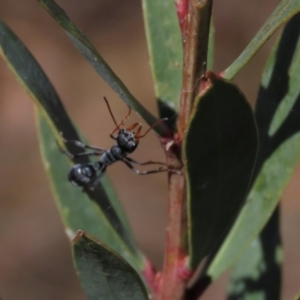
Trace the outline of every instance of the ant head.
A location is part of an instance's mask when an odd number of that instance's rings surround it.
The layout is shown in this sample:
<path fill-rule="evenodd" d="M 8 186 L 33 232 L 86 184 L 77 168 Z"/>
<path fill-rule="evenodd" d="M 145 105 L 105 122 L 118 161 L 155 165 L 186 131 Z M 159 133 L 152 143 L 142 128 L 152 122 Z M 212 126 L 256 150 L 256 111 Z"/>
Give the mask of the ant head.
<path fill-rule="evenodd" d="M 123 150 L 127 153 L 131 153 L 137 148 L 139 141 L 135 132 L 131 130 L 125 129 L 120 129 L 118 133 L 117 140 L 117 145 Z"/>

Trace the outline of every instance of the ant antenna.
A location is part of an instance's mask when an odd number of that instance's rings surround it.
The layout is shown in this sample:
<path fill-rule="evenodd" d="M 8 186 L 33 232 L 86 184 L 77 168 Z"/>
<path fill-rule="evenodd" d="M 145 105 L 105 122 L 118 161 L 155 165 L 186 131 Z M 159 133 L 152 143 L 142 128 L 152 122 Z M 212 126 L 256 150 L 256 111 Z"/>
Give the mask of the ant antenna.
<path fill-rule="evenodd" d="M 136 138 L 139 138 L 137 139 L 145 137 L 148 133 L 148 132 L 159 124 L 163 122 L 168 120 L 168 118 L 163 118 L 157 121 L 148 128 L 144 134 L 140 135 L 141 127 L 141 125 L 139 128 L 137 132 L 137 134 Z"/>
<path fill-rule="evenodd" d="M 128 106 L 129 110 L 127 115 L 119 122 L 119 124 L 117 123 L 115 118 L 113 114 L 110 106 L 108 101 L 106 97 L 103 97 L 105 101 L 108 108 L 110 114 L 116 126 L 116 129 L 114 131 L 118 130 L 120 126 L 124 124 L 125 120 L 130 116 L 131 112 L 131 108 L 132 107 Z"/>
<path fill-rule="evenodd" d="M 103 97 L 104 99 L 110 114 L 116 126 L 118 127 L 118 125 L 114 116 L 111 109 L 107 99 L 106 97 Z"/>

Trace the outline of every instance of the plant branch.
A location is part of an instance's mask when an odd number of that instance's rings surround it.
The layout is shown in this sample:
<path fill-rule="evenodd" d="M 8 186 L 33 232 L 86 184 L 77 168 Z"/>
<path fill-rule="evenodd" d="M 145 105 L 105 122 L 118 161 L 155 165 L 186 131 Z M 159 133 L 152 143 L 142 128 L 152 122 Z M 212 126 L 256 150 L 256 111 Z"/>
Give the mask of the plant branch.
<path fill-rule="evenodd" d="M 183 139 L 194 100 L 200 91 L 200 79 L 206 70 L 209 33 L 212 4 L 212 0 L 190 0 L 188 4 L 188 9 L 187 16 L 180 15 L 180 10 L 178 14 L 181 19 L 178 21 L 182 22 L 185 20 L 186 24 L 181 24 L 183 39 L 184 54 L 183 69 L 183 79 L 180 103 L 180 109 L 178 123 L 178 129 L 181 139 Z M 177 8 L 180 7 L 178 2 Z M 185 2 L 181 0 L 181 4 Z"/>
<path fill-rule="evenodd" d="M 161 142 L 166 152 L 168 166 L 174 169 L 178 169 L 182 167 L 181 158 L 181 144 L 189 117 L 194 98 L 200 91 L 200 80 L 206 69 L 206 65 L 212 0 L 180 0 L 176 2 L 177 12 L 182 33 L 184 49 L 183 86 L 181 96 L 178 126 L 179 133 L 173 139 L 161 138 Z M 187 224 L 186 191 L 186 184 L 184 174 L 180 174 L 170 173 L 169 182 L 168 217 L 165 258 L 163 270 L 157 281 L 158 292 L 155 296 L 155 300 L 183 300 L 188 280 L 190 279 L 193 270 L 189 270 L 187 266 L 188 260 Z"/>
<path fill-rule="evenodd" d="M 190 278 L 189 271 L 186 266 L 187 264 L 188 246 L 186 233 L 187 227 L 185 193 L 185 179 L 183 174 L 170 173 L 169 180 L 168 218 L 168 222 L 166 238 L 165 260 L 162 273 L 157 278 L 157 292 L 155 299 L 158 300 L 179 300 L 183 297 L 186 287 L 187 280 Z M 160 139 L 166 153 L 168 167 L 174 169 L 179 169 L 183 166 L 180 160 L 181 153 L 180 152 L 181 146 L 175 138 L 175 140 L 163 138 Z"/>

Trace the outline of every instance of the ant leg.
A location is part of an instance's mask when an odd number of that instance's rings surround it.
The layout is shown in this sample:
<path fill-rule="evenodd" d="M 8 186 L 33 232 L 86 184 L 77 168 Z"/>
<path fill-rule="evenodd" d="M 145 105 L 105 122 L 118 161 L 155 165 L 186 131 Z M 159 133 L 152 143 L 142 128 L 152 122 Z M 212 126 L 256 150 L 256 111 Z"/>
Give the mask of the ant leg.
<path fill-rule="evenodd" d="M 73 159 L 78 157 L 87 156 L 91 156 L 93 155 L 98 156 L 102 154 L 102 150 L 101 152 L 97 151 L 99 152 L 92 151 L 94 152 L 85 152 L 74 154 L 73 154 L 66 150 L 63 150 L 58 143 L 57 141 L 57 145 L 58 147 L 60 152 L 64 154 Z"/>
<path fill-rule="evenodd" d="M 142 163 L 136 161 L 129 157 L 124 157 L 122 161 L 126 163 L 126 161 L 131 165 L 132 169 L 134 167 L 130 164 L 132 163 L 134 163 L 140 165 L 144 165 L 155 164 L 164 165 L 166 166 L 168 164 L 161 162 L 149 161 Z M 181 171 L 174 169 L 164 169 L 160 168 L 157 170 L 155 171 L 162 172 L 167 171 L 178 174 L 182 174 Z M 155 172 L 154 172 L 150 171 L 150 173 L 157 173 Z M 148 174 L 150 174 L 149 173 L 145 173 Z"/>
<path fill-rule="evenodd" d="M 73 159 L 75 158 L 87 156 L 98 156 L 102 154 L 98 152 L 85 152 L 74 154 L 71 153 L 67 151 L 60 149 L 60 151 L 64 154 L 65 154 L 69 157 Z"/>
<path fill-rule="evenodd" d="M 125 160 L 120 160 L 123 162 L 132 170 L 137 174 L 140 175 L 154 174 L 155 173 L 166 172 L 170 170 L 167 169 L 160 168 L 155 170 L 150 170 L 142 171 L 135 169 L 132 165 L 132 164 Z"/>
<path fill-rule="evenodd" d="M 146 165 L 153 164 L 166 165 L 166 163 L 160 162 L 151 161 L 151 160 L 141 163 L 141 162 L 136 161 L 129 157 L 124 157 L 124 160 L 126 160 L 130 163 L 138 164 L 139 165 Z"/>
<path fill-rule="evenodd" d="M 85 149 L 89 149 L 97 151 L 99 151 L 99 153 L 101 153 L 107 150 L 105 150 L 105 149 L 97 147 L 90 146 L 82 143 L 80 141 L 74 140 L 68 140 L 63 137 L 62 133 L 61 132 L 61 136 L 64 143 L 70 143 L 75 145 L 80 148 Z"/>
<path fill-rule="evenodd" d="M 103 175 L 106 170 L 107 167 L 103 167 L 100 171 L 100 172 L 95 180 L 92 185 L 88 187 L 92 192 L 99 183 Z"/>

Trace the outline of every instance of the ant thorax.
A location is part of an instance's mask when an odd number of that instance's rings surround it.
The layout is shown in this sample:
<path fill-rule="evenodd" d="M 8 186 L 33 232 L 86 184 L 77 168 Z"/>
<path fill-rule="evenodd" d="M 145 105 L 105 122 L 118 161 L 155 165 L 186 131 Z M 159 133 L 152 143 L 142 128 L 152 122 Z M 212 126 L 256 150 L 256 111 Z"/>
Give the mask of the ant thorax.
<path fill-rule="evenodd" d="M 133 131 L 125 129 L 120 129 L 122 130 L 119 130 L 117 138 L 117 144 L 124 152 L 128 153 L 132 153 L 137 147 L 139 142 L 136 138 L 136 133 Z"/>
<path fill-rule="evenodd" d="M 112 149 L 107 150 L 104 152 L 103 153 L 100 158 L 100 163 L 107 166 L 110 165 L 115 162 L 122 159 L 126 156 L 126 153 L 117 145 L 114 146 L 110 148 Z"/>

